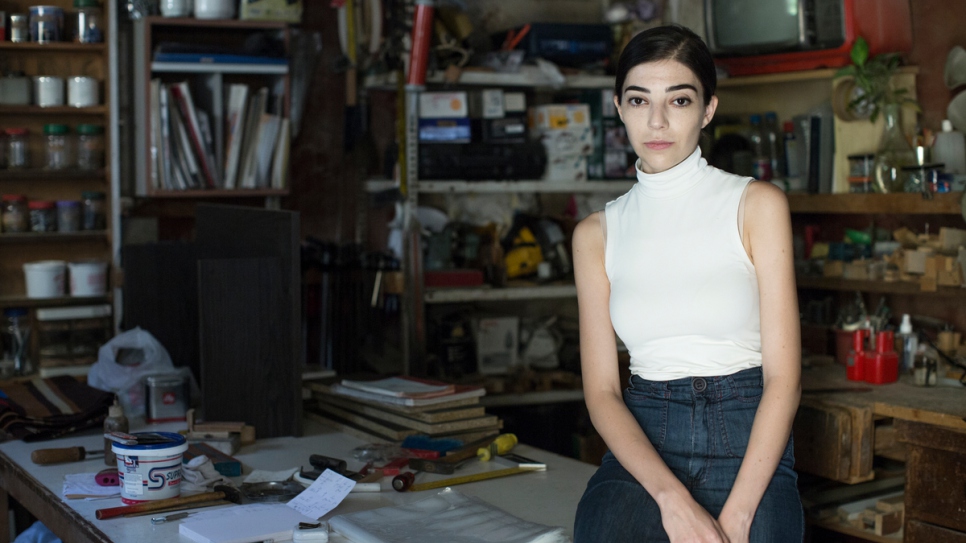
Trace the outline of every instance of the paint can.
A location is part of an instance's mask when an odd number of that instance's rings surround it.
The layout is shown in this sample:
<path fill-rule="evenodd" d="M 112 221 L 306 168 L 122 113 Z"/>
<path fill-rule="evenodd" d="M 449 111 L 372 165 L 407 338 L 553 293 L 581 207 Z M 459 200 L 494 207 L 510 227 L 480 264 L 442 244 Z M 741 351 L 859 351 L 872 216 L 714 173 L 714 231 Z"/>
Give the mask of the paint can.
<path fill-rule="evenodd" d="M 145 386 L 146 422 L 153 423 L 179 421 L 186 421 L 186 413 L 189 405 L 190 393 L 188 387 L 188 382 L 182 374 L 163 374 L 150 376 L 145 379 Z"/>
<path fill-rule="evenodd" d="M 34 89 L 35 105 L 42 107 L 48 107 L 63 106 L 65 98 L 64 94 L 64 79 L 60 77 L 50 76 L 34 76 Z"/>
<path fill-rule="evenodd" d="M 81 76 L 76 76 L 68 78 L 67 85 L 67 102 L 69 106 L 76 107 L 90 107 L 98 105 L 100 100 L 97 80 L 91 77 Z"/>
<path fill-rule="evenodd" d="M 117 466 L 120 482 L 122 502 L 126 504 L 135 504 L 149 501 L 179 497 L 182 474 L 182 457 L 187 448 L 186 438 L 180 434 L 169 432 L 154 432 L 152 433 L 134 433 L 133 436 L 158 437 L 165 438 L 164 442 L 160 443 L 148 441 L 144 443 L 134 444 L 112 443 L 112 450 L 117 457 Z"/>

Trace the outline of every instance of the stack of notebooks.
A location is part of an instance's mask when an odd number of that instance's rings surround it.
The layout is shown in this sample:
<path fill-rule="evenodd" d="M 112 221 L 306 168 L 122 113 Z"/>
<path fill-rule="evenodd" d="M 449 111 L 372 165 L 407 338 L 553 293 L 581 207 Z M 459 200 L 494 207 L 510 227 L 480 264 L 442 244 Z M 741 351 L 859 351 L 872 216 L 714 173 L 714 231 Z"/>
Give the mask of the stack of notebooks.
<path fill-rule="evenodd" d="M 362 438 L 389 441 L 400 441 L 412 436 L 428 436 L 432 438 L 451 438 L 468 442 L 499 434 L 503 422 L 498 417 L 486 414 L 478 399 L 486 393 L 484 387 L 450 384 L 405 377 L 394 377 L 375 381 L 342 380 L 339 384 L 327 385 L 312 383 L 305 384 L 312 392 L 312 398 L 305 406 L 308 415 Z"/>

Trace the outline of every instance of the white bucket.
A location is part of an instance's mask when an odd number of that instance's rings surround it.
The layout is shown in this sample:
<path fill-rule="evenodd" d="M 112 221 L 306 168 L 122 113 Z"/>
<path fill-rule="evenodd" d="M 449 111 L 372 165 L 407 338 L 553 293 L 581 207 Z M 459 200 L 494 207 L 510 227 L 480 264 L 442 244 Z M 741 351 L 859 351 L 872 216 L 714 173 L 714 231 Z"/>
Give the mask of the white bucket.
<path fill-rule="evenodd" d="M 103 261 L 85 261 L 81 262 L 73 262 L 68 264 L 70 275 L 70 295 L 78 297 L 97 296 L 101 296 L 106 293 L 107 277 L 107 262 Z"/>
<path fill-rule="evenodd" d="M 62 261 L 53 261 L 28 262 L 23 264 L 27 294 L 27 298 L 54 298 L 64 296 L 65 288 L 66 262 Z"/>
<path fill-rule="evenodd" d="M 122 501 L 126 504 L 135 504 L 155 500 L 174 498 L 180 496 L 180 485 L 182 477 L 182 455 L 188 448 L 185 437 L 177 433 L 165 432 L 152 432 L 150 433 L 133 433 L 134 436 L 158 435 L 170 439 L 170 442 L 151 444 L 127 445 L 116 442 L 112 443 L 112 451 L 116 454 Z"/>

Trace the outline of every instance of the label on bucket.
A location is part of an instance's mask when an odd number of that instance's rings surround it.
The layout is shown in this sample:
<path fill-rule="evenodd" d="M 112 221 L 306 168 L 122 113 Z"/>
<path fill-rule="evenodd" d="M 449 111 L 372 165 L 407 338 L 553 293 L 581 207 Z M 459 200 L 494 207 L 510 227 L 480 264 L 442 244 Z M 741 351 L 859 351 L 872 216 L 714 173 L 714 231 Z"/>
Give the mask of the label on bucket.
<path fill-rule="evenodd" d="M 142 478 L 140 474 L 134 473 L 128 473 L 124 478 L 124 490 L 126 494 L 142 496 L 144 491 L 143 489 Z"/>

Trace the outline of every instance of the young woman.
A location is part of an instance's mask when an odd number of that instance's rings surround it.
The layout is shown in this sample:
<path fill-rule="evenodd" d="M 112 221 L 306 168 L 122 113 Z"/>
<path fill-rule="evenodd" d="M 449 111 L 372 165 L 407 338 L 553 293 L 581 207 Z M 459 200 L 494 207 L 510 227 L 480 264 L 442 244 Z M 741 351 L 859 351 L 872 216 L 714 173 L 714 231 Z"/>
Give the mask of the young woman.
<path fill-rule="evenodd" d="M 789 210 L 784 194 L 773 185 L 735 176 L 709 166 L 698 149 L 699 132 L 711 121 L 717 105 L 715 70 L 709 50 L 697 35 L 683 27 L 665 26 L 642 32 L 625 47 L 617 67 L 615 103 L 637 156 L 638 183 L 627 193 L 580 223 L 573 234 L 573 247 L 579 310 L 580 342 L 585 398 L 593 423 L 610 449 L 583 495 L 576 514 L 575 542 L 801 542 L 803 535 L 803 515 L 797 487 L 790 428 L 800 399 L 800 337 Z M 624 393 L 619 378 L 615 331 L 629 350 L 631 379 Z"/>

